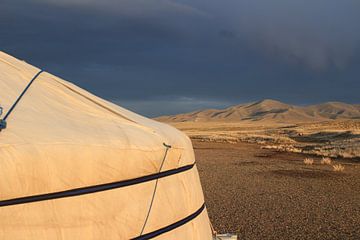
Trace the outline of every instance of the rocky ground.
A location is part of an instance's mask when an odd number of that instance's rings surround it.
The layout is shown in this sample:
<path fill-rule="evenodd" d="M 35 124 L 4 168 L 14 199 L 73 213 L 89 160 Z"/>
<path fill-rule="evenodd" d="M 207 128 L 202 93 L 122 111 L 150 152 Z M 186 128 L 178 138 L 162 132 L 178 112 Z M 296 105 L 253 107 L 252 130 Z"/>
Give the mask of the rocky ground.
<path fill-rule="evenodd" d="M 200 175 L 203 186 L 209 214 L 215 229 L 219 232 L 236 232 L 241 239 L 360 239 L 360 162 L 355 159 L 334 159 L 333 163 L 341 163 L 345 168 L 343 172 L 334 172 L 332 165 L 322 165 L 319 158 L 314 157 L 314 165 L 305 165 L 303 161 L 306 156 L 298 153 L 280 152 L 273 149 L 263 149 L 259 145 L 241 142 L 232 144 L 194 141 L 194 146 Z"/>

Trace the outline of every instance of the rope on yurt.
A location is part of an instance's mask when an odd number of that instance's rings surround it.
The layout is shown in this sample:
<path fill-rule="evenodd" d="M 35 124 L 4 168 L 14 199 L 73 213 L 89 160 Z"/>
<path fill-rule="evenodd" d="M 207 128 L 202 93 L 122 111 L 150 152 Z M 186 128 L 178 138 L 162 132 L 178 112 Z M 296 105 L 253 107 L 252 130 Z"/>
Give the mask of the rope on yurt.
<path fill-rule="evenodd" d="M 159 229 L 152 232 L 147 233 L 141 236 L 136 237 L 131 239 L 132 240 L 146 240 L 154 238 L 160 235 L 174 230 L 190 222 L 200 215 L 205 209 L 205 203 L 203 203 L 200 208 L 190 215 L 176 222 L 164 227 Z"/>
<path fill-rule="evenodd" d="M 191 170 L 196 165 L 194 163 L 180 167 L 168 170 L 153 174 L 143 176 L 136 178 L 107 183 L 102 184 L 83 187 L 72 189 L 56 192 L 51 192 L 43 194 L 25 196 L 16 198 L 0 200 L 0 208 L 3 207 L 21 204 L 25 204 L 30 203 L 44 201 L 77 196 L 111 190 L 126 187 L 153 181 L 157 179 L 164 178 L 185 172 Z"/>
<path fill-rule="evenodd" d="M 156 180 L 152 196 L 150 204 L 145 220 L 142 228 L 140 233 L 140 237 L 143 233 L 145 228 L 148 221 L 153 204 L 155 198 L 158 182 L 159 179 L 156 179 Z M 168 151 L 171 147 L 171 146 L 164 143 L 163 144 L 165 147 L 166 148 L 164 156 L 158 172 L 159 174 L 161 171 L 167 156 Z"/>
<path fill-rule="evenodd" d="M 3 119 L 0 120 L 0 126 L 1 124 L 0 130 L 5 129 L 7 124 L 6 125 L 6 121 L 9 116 L 15 108 L 21 99 L 25 94 L 30 87 L 34 81 L 43 71 L 44 70 L 40 70 L 31 80 L 19 96 L 11 107 L 6 114 Z"/>

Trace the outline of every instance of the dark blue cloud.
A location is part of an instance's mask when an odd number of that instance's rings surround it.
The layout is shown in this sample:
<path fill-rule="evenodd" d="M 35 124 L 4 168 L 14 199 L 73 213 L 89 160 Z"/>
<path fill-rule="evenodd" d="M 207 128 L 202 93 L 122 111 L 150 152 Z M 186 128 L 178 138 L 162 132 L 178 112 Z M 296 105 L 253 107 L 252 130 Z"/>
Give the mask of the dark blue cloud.
<path fill-rule="evenodd" d="M 333 100 L 359 103 L 360 75 L 360 4 L 356 1 L 317 0 L 296 2 L 281 0 L 228 0 L 224 1 L 210 0 L 109 0 L 105 1 L 65 0 L 27 0 L 19 1 L 3 0 L 0 4 L 0 43 L 3 50 L 73 82 L 103 97 L 149 115 L 172 113 L 204 107 L 216 107 L 263 98 L 275 98 L 286 102 L 303 104 Z"/>

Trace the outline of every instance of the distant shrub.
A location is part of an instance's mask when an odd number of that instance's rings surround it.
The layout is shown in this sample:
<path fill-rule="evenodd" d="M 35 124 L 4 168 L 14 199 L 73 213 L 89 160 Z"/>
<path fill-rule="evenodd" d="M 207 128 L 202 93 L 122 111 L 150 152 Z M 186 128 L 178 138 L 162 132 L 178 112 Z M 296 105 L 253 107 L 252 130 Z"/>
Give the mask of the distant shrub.
<path fill-rule="evenodd" d="M 304 164 L 307 165 L 313 165 L 314 161 L 312 158 L 305 158 L 304 160 Z"/>
<path fill-rule="evenodd" d="M 321 161 L 321 164 L 326 165 L 331 165 L 332 161 L 331 158 L 327 157 L 323 157 Z"/>
<path fill-rule="evenodd" d="M 333 166 L 333 170 L 336 172 L 342 172 L 346 169 L 345 168 L 343 165 L 339 164 L 336 164 L 334 165 Z"/>

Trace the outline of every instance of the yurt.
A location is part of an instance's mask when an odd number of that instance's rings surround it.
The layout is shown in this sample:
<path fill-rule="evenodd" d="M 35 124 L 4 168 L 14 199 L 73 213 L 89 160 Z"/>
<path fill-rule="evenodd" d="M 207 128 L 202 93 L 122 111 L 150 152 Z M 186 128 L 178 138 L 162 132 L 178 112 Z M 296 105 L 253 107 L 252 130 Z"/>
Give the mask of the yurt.
<path fill-rule="evenodd" d="M 40 240 L 97 239 L 101 240 L 142 239 L 194 240 L 212 240 L 212 233 L 196 165 L 192 145 L 188 137 L 172 127 L 143 117 L 93 95 L 82 89 L 49 73 L 0 51 L 0 104 L 2 108 L 0 139 L 0 239 L 8 240 L 33 239 Z"/>

